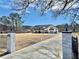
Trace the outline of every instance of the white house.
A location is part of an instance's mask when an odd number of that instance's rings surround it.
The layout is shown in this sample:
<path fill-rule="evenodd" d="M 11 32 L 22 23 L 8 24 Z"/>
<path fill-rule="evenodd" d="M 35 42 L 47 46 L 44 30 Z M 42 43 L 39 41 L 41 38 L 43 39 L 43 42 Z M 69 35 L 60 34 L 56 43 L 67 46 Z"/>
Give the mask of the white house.
<path fill-rule="evenodd" d="M 58 28 L 52 25 L 38 25 L 40 26 L 35 26 L 32 28 L 32 32 L 37 33 L 57 33 L 58 32 Z"/>
<path fill-rule="evenodd" d="M 54 26 L 50 26 L 44 29 L 44 30 L 48 32 L 49 33 L 57 33 L 58 32 L 58 28 L 57 28 Z"/>

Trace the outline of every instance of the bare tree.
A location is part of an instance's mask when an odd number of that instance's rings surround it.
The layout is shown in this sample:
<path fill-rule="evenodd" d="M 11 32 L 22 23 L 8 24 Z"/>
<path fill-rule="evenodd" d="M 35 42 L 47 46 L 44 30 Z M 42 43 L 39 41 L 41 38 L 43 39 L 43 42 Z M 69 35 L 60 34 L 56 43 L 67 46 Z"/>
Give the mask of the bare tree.
<path fill-rule="evenodd" d="M 19 29 L 22 25 L 22 23 L 20 15 L 17 13 L 11 13 L 9 16 L 9 18 L 11 22 L 12 27 L 14 30 L 18 30 L 18 27 Z"/>
<path fill-rule="evenodd" d="M 79 15 L 75 14 L 74 13 L 71 19 L 71 23 L 72 31 L 75 32 L 76 30 L 77 20 L 79 20 Z"/>
<path fill-rule="evenodd" d="M 12 5 L 12 9 L 17 11 L 21 11 L 19 12 L 24 13 L 29 6 L 30 8 L 31 4 L 33 6 L 34 4 L 34 8 L 35 8 L 40 11 L 41 15 L 42 15 L 48 11 L 49 10 L 51 10 L 52 11 L 54 15 L 64 15 L 62 14 L 67 15 L 71 15 L 75 14 L 73 13 L 78 14 L 79 13 L 79 5 L 78 7 L 79 3 L 79 0 L 12 0 L 12 4 L 10 5 Z M 77 16 L 77 15 L 76 14 L 76 16 Z M 77 12 L 78 12 L 78 13 L 77 13 Z"/>
<path fill-rule="evenodd" d="M 62 13 L 64 10 L 64 12 L 70 10 L 71 9 L 75 9 L 79 8 L 78 6 L 79 4 L 79 0 L 13 0 L 12 3 L 13 10 L 14 9 L 20 11 L 24 12 L 23 11 L 27 9 L 25 8 L 28 8 L 31 4 L 35 4 L 35 6 L 38 10 L 39 8 L 42 13 L 43 13 L 48 10 L 51 9 L 53 11 L 57 12 L 58 13 Z"/>
<path fill-rule="evenodd" d="M 12 13 L 8 16 L 4 16 L 0 17 L 0 24 L 6 26 L 4 27 L 2 28 L 5 28 L 7 31 L 8 28 L 9 29 L 17 30 L 21 28 L 22 27 L 22 23 L 20 15 L 16 13 Z M 5 27 L 8 27 L 6 28 Z"/>
<path fill-rule="evenodd" d="M 30 5 L 36 5 L 34 7 L 38 10 L 40 11 L 41 15 L 42 15 L 48 11 L 49 10 L 51 10 L 55 16 L 62 15 L 70 16 L 71 18 L 70 19 L 71 21 L 72 19 L 71 24 L 74 30 L 74 23 L 76 23 L 76 20 L 78 20 L 79 16 L 79 0 L 12 0 L 12 9 L 16 10 L 17 11 L 21 11 L 21 13 L 24 13 L 28 7 L 32 6 Z M 75 21 L 74 21 L 74 20 L 75 20 Z"/>
<path fill-rule="evenodd" d="M 10 26 L 10 21 L 9 21 L 7 16 L 2 16 L 0 19 L 0 24 L 8 26 Z"/>

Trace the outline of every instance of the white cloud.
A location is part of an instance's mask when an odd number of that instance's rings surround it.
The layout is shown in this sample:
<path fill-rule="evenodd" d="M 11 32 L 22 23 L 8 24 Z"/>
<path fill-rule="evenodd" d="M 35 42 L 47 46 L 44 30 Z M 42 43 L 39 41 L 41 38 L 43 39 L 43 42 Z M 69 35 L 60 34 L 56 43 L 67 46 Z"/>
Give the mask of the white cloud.
<path fill-rule="evenodd" d="M 79 2 L 74 1 L 70 3 L 66 6 L 67 7 L 64 9 L 68 9 L 68 8 L 72 9 L 79 8 Z"/>
<path fill-rule="evenodd" d="M 1 9 L 2 8 L 11 9 L 11 6 L 9 5 L 4 4 L 0 4 Z"/>
<path fill-rule="evenodd" d="M 79 2 L 75 4 L 71 7 L 74 8 L 79 8 Z"/>
<path fill-rule="evenodd" d="M 29 7 L 35 7 L 35 4 L 30 4 Z"/>
<path fill-rule="evenodd" d="M 30 11 L 26 10 L 23 10 L 19 11 L 12 11 L 19 14 L 21 14 L 25 11 L 26 14 L 30 14 Z"/>
<path fill-rule="evenodd" d="M 63 8 L 64 4 L 61 2 L 57 2 L 59 3 L 55 3 L 55 4 L 52 8 L 53 11 L 59 11 Z"/>
<path fill-rule="evenodd" d="M 74 9 L 79 8 L 79 2 L 73 1 L 72 2 L 68 4 L 65 8 L 65 10 L 70 9 Z M 53 11 L 61 11 L 64 6 L 64 4 L 61 0 L 61 2 L 56 3 L 52 8 Z"/>

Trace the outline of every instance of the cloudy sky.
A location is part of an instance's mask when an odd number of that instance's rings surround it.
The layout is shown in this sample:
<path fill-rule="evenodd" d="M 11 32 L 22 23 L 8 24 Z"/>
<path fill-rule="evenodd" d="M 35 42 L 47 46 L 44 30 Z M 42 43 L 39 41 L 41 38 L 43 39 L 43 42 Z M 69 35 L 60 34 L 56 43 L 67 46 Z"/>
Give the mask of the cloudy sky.
<path fill-rule="evenodd" d="M 67 23 L 71 23 L 70 22 L 69 18 L 64 16 L 60 16 L 56 18 L 55 18 L 51 12 L 52 11 L 47 12 L 45 15 L 41 16 L 40 13 L 33 8 L 30 8 L 26 10 L 26 14 L 22 17 L 23 22 L 24 20 L 24 25 L 39 25 L 44 24 L 42 25 L 47 24 L 51 24 L 55 25 Z M 7 16 L 11 13 L 14 12 L 11 8 L 9 1 L 10 0 L 0 0 L 0 16 Z"/>

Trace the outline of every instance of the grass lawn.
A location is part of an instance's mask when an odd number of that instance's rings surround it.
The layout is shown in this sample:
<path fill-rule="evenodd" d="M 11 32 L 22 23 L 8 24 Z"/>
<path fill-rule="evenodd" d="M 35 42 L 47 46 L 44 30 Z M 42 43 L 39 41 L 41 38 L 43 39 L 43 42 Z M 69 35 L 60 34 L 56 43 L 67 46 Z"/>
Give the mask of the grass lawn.
<path fill-rule="evenodd" d="M 18 50 L 28 46 L 36 43 L 50 38 L 53 37 L 53 39 L 56 38 L 60 38 L 58 36 L 60 35 L 58 34 L 39 34 L 35 33 L 37 34 L 31 33 L 17 33 L 16 36 L 16 50 Z M 0 34 L 0 52 L 6 51 L 5 50 L 7 46 L 7 34 Z"/>

